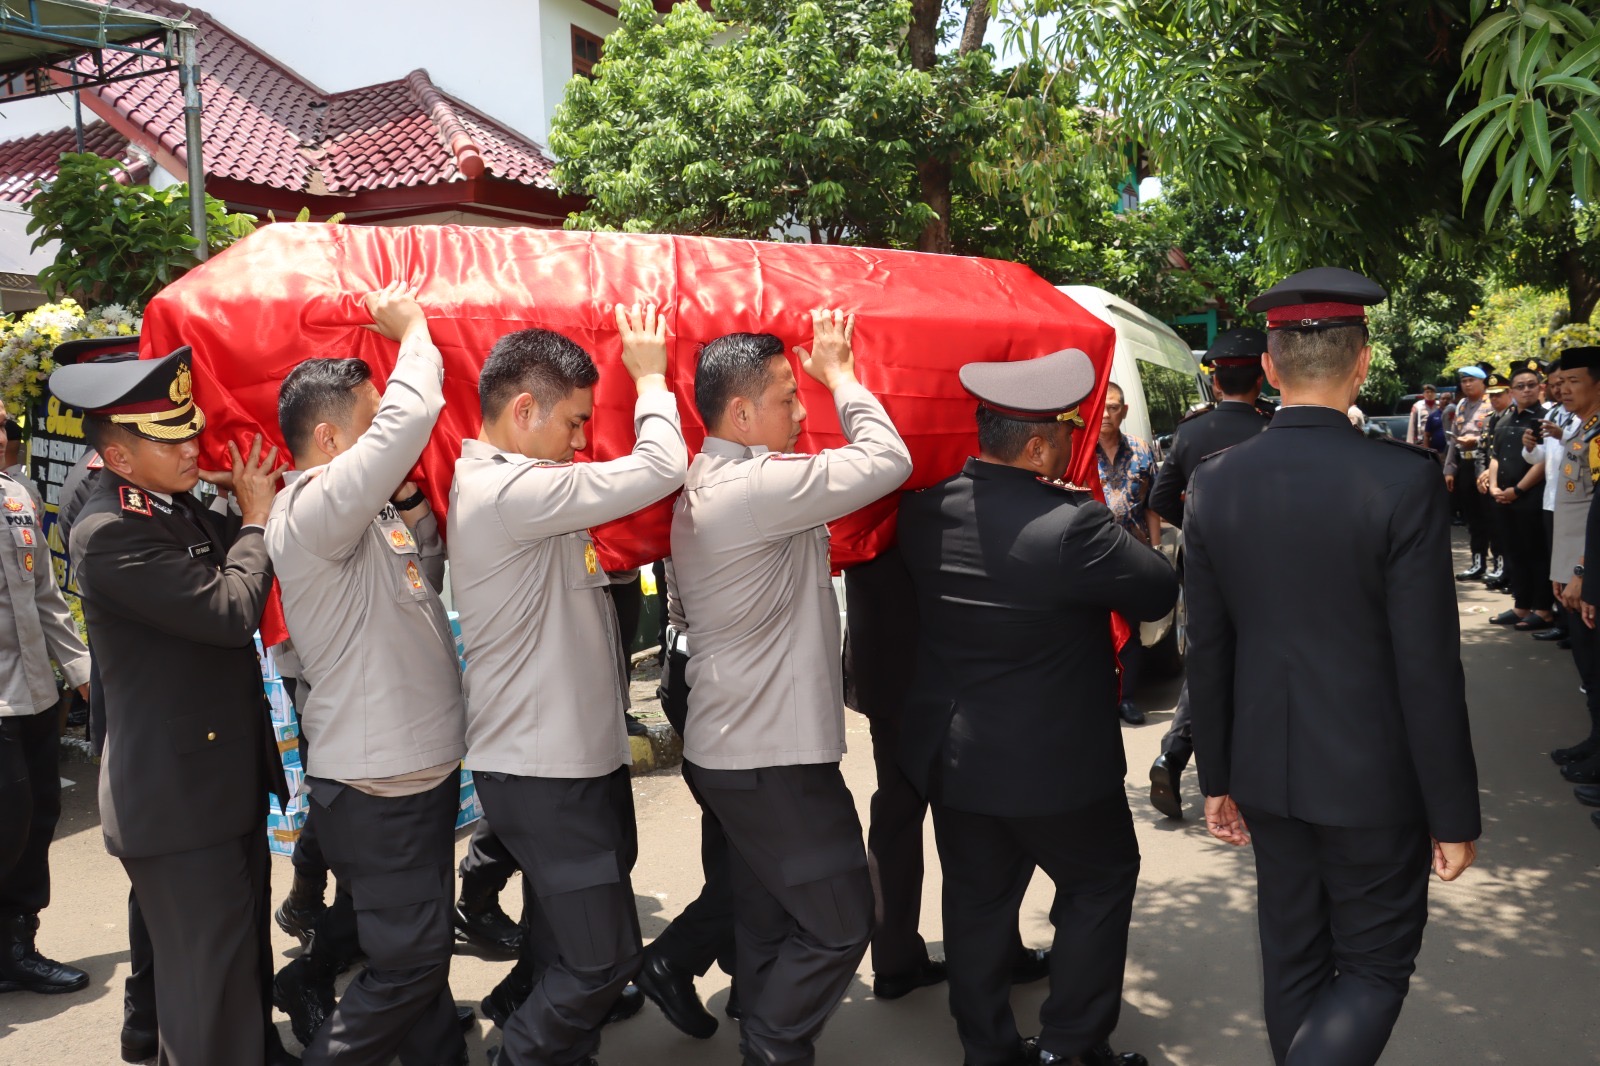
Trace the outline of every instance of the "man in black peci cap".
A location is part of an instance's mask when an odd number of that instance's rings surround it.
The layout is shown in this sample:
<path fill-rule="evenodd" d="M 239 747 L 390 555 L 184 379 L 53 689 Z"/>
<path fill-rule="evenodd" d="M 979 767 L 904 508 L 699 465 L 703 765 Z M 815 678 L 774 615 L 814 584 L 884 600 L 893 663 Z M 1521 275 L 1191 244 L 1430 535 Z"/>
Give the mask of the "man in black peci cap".
<path fill-rule="evenodd" d="M 1229 844 L 1255 844 L 1266 1025 L 1276 1063 L 1375 1064 L 1399 1015 L 1426 924 L 1430 859 L 1444 881 L 1458 877 L 1473 861 L 1480 823 L 1477 777 L 1469 729 L 1451 560 L 1449 502 L 1430 454 L 1390 438 L 1368 439 L 1351 427 L 1345 413 L 1365 380 L 1370 360 L 1364 309 L 1386 297 L 1381 287 L 1350 271 L 1323 268 L 1292 276 L 1248 305 L 1267 314 L 1270 347 L 1262 365 L 1284 401 L 1267 431 L 1201 463 L 1190 482 L 1184 523 L 1193 731 L 1208 830 Z M 1288 587 L 1303 576 L 1306 559 L 1317 559 L 1326 590 L 1311 612 L 1291 598 L 1249 595 L 1253 588 Z"/>
<path fill-rule="evenodd" d="M 1177 578 L 1167 559 L 1120 528 L 1105 505 L 1060 483 L 1071 462 L 1073 429 L 1085 425 L 1077 409 L 1096 386 L 1093 365 L 1081 351 L 1071 350 L 1023 362 L 971 364 L 961 369 L 962 384 L 977 398 L 979 455 L 945 482 L 901 498 L 899 546 L 915 588 L 919 620 L 917 668 L 904 710 L 901 764 L 912 784 L 930 800 L 944 880 L 944 931 L 951 1007 L 969 1066 L 1009 1066 L 1032 1062 L 1143 1066 L 1143 1055 L 1113 1053 L 1108 1042 L 1118 1019 L 1139 853 L 1123 783 L 1126 767 L 1116 708 L 1118 689 L 1110 613 L 1119 612 L 1131 623 L 1160 618 L 1176 602 Z M 1036 1046 L 1021 1039 L 1008 1001 L 1016 948 L 1016 912 L 1036 865 L 1056 886 L 1051 976 Z"/>
<path fill-rule="evenodd" d="M 1270 417 L 1257 407 L 1263 383 L 1261 360 L 1268 346 L 1265 333 L 1251 328 L 1236 328 L 1220 334 L 1201 361 L 1210 370 L 1217 403 L 1213 409 L 1193 414 L 1180 423 L 1151 493 L 1151 506 L 1166 521 L 1181 529 L 1184 494 L 1194 468 L 1206 457 L 1252 437 L 1267 427 Z M 1162 753 L 1150 768 L 1151 804 L 1169 818 L 1182 819 L 1181 777 L 1193 753 L 1188 685 L 1184 682 L 1173 718 L 1162 742 Z"/>
<path fill-rule="evenodd" d="M 229 518 L 202 509 L 190 492 L 200 478 L 197 437 L 206 422 L 193 398 L 189 348 L 159 359 L 67 365 L 52 373 L 50 389 L 62 403 L 85 412 L 89 438 L 105 464 L 72 529 L 71 547 L 90 635 L 104 682 L 106 729 L 99 802 L 107 848 L 127 869 L 154 947 L 161 1061 L 168 1066 L 289 1062 L 269 1021 L 266 980 L 270 975 L 268 871 L 260 804 L 264 790 L 287 798 L 264 701 L 253 637 L 272 580 L 261 532 L 279 475 L 275 449 L 262 456 L 259 438 L 246 459 L 230 441 L 231 473 L 207 475 L 233 494 L 241 515 Z"/>

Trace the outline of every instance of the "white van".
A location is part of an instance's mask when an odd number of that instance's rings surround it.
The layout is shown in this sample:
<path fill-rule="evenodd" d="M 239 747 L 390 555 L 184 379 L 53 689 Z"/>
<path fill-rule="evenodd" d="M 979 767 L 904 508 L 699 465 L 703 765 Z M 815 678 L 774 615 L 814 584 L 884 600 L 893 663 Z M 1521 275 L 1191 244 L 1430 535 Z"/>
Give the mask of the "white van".
<path fill-rule="evenodd" d="M 1095 287 L 1070 285 L 1057 288 L 1111 326 L 1117 332 L 1110 379 L 1122 388 L 1129 411 L 1123 423 L 1123 433 L 1149 440 L 1158 451 L 1187 413 L 1209 397 L 1209 384 L 1192 349 L 1170 326 L 1117 296 Z M 1186 607 L 1181 592 L 1173 611 L 1162 620 L 1140 624 L 1140 642 L 1149 652 L 1146 668 L 1158 675 L 1175 676 L 1182 670 L 1186 648 Z M 1182 531 L 1163 522 L 1161 550 L 1182 576 L 1183 568 Z"/>

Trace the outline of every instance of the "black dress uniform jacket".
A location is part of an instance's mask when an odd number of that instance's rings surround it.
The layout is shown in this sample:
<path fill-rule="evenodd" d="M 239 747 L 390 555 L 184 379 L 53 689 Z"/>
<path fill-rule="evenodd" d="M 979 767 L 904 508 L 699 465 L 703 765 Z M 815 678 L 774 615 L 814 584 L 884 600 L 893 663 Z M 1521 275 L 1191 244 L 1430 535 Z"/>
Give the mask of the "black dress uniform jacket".
<path fill-rule="evenodd" d="M 933 487 L 901 497 L 899 547 L 918 589 L 920 637 L 916 683 L 907 701 L 901 764 L 919 791 L 961 811 L 999 816 L 1043 815 L 1071 810 L 1121 793 L 1126 769 L 1116 704 L 1117 685 L 1110 613 L 1116 610 L 1132 623 L 1159 618 L 1174 605 L 1178 588 L 1175 571 L 1160 553 L 1141 545 L 1115 523 L 1109 510 L 1085 493 L 1066 490 L 1017 468 L 969 459 L 963 472 Z"/>
<path fill-rule="evenodd" d="M 168 504 L 106 470 L 99 477 L 74 526 L 71 547 L 92 644 L 105 687 L 107 730 L 99 804 L 108 852 L 122 858 L 143 858 L 208 847 L 239 837 L 262 825 L 264 794 L 272 790 L 286 803 L 288 794 L 271 731 L 253 639 L 273 578 L 261 530 L 206 510 L 191 495 L 179 494 Z"/>
<path fill-rule="evenodd" d="M 1190 483 L 1186 511 L 1186 595 L 1189 617 L 1188 679 L 1202 789 L 1207 796 L 1231 795 L 1240 806 L 1326 826 L 1369 828 L 1425 823 L 1434 838 L 1452 843 L 1476 839 L 1480 830 L 1478 784 L 1468 721 L 1451 559 L 1449 503 L 1436 463 L 1426 451 L 1394 441 L 1368 439 L 1351 427 L 1343 411 L 1301 405 L 1280 409 L 1267 432 L 1202 462 Z"/>
<path fill-rule="evenodd" d="M 1252 404 L 1228 400 L 1218 404 L 1214 409 L 1194 415 L 1180 422 L 1173 441 L 1152 488 L 1149 505 L 1165 521 L 1179 528 L 1183 526 L 1183 497 L 1190 478 L 1202 459 L 1255 436 L 1269 425 L 1270 418 Z"/>

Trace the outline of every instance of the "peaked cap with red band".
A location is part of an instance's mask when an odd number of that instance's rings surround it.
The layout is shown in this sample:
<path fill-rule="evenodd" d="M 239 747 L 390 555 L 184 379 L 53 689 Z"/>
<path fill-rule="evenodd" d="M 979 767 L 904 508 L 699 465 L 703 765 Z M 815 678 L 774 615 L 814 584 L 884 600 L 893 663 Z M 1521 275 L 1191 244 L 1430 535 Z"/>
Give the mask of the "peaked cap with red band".
<path fill-rule="evenodd" d="M 65 405 L 108 420 L 143 438 L 164 443 L 179 443 L 197 437 L 205 425 L 205 416 L 192 397 L 191 349 L 185 345 L 163 358 L 150 360 L 97 359 L 56 368 L 49 380 L 50 391 Z"/>
<path fill-rule="evenodd" d="M 1387 299 L 1387 291 L 1366 277 L 1342 268 L 1318 267 L 1291 275 L 1251 301 L 1247 306 L 1251 312 L 1267 312 L 1267 330 L 1318 330 L 1366 323 L 1366 307 Z"/>
<path fill-rule="evenodd" d="M 1094 365 L 1085 353 L 1076 349 L 1068 349 L 1033 359 L 1008 362 L 969 363 L 959 368 L 960 383 L 986 408 L 1011 419 L 1036 422 L 1066 422 L 1079 427 L 1085 424 L 1077 409 L 1094 390 L 1096 379 Z"/>

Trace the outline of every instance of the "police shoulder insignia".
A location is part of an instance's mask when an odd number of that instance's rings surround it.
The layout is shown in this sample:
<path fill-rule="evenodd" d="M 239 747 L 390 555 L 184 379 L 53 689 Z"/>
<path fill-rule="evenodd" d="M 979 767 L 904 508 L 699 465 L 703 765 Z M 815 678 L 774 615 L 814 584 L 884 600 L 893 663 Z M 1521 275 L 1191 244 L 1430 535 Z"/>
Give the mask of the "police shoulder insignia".
<path fill-rule="evenodd" d="M 5 496 L 3 506 L 6 511 L 15 513 L 23 510 L 25 506 L 23 499 L 19 497 Z"/>
<path fill-rule="evenodd" d="M 124 485 L 119 488 L 121 507 L 124 512 L 138 514 L 148 517 L 152 515 L 151 500 L 143 490 L 131 485 Z"/>

